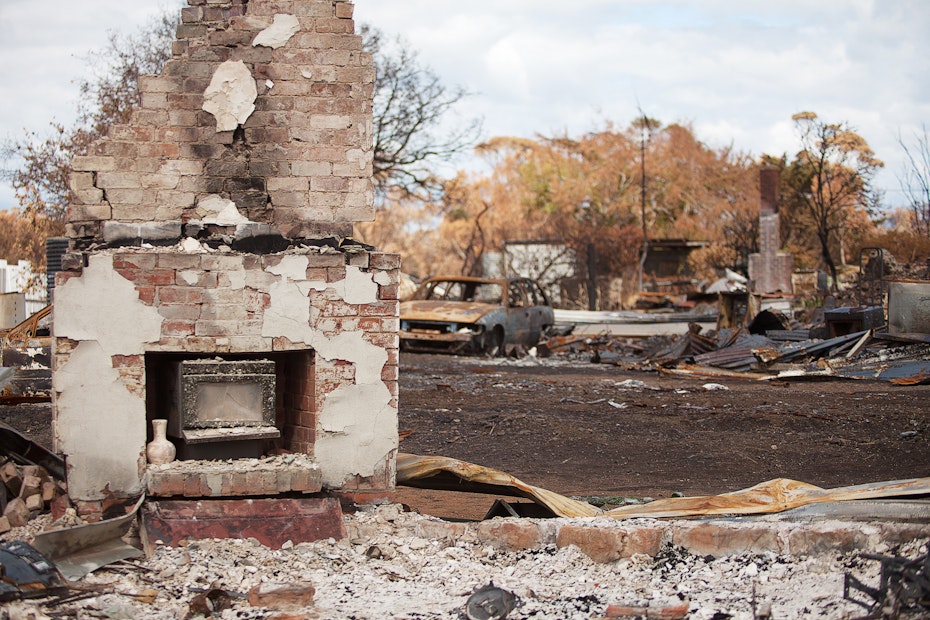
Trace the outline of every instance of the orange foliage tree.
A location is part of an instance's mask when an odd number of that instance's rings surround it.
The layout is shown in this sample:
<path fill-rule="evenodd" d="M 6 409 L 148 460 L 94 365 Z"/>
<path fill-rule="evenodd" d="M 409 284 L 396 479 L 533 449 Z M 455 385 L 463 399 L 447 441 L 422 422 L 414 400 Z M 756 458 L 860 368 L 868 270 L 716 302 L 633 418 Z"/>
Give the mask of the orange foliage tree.
<path fill-rule="evenodd" d="M 651 239 L 678 238 L 709 241 L 733 249 L 731 255 L 746 257 L 756 246 L 758 209 L 756 163 L 731 148 L 713 149 L 700 142 L 687 125 L 656 126 L 646 146 L 645 210 L 643 200 L 639 128 L 620 129 L 609 123 L 602 130 L 574 138 L 566 136 L 527 138 L 498 137 L 478 146 L 477 151 L 489 164 L 489 172 L 482 175 L 461 174 L 447 183 L 441 201 L 432 207 L 444 253 L 458 264 L 449 271 L 471 274 L 480 273 L 482 253 L 501 250 L 506 240 L 558 240 L 583 258 L 593 246 L 599 273 L 608 276 L 629 275 L 638 262 L 643 242 L 643 213 L 646 217 L 645 228 Z"/>

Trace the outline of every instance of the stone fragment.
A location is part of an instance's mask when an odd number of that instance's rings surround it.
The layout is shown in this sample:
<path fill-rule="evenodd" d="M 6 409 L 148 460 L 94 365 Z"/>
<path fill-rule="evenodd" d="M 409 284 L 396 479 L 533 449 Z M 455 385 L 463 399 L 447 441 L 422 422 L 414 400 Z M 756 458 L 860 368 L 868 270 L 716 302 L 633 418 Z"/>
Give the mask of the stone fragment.
<path fill-rule="evenodd" d="M 57 521 L 66 515 L 69 509 L 73 509 L 69 496 L 65 494 L 61 494 L 52 500 L 49 504 L 51 514 L 54 521 Z"/>
<path fill-rule="evenodd" d="M 263 583 L 253 587 L 248 594 L 249 603 L 253 606 L 281 610 L 292 610 L 312 606 L 315 589 L 312 583 L 308 582 L 286 583 Z"/>
<path fill-rule="evenodd" d="M 19 497 L 25 500 L 30 497 L 37 495 L 41 496 L 42 488 L 42 479 L 37 476 L 25 476 L 22 481 Z"/>
<path fill-rule="evenodd" d="M 55 482 L 51 480 L 46 480 L 42 483 L 41 492 L 41 496 L 44 502 L 51 502 L 62 493 Z"/>
<path fill-rule="evenodd" d="M 19 498 L 15 498 L 9 501 L 3 515 L 8 519 L 9 523 L 12 527 L 20 527 L 26 524 L 29 520 L 29 510 L 26 505 L 25 501 Z"/>
<path fill-rule="evenodd" d="M 203 198 L 197 202 L 197 212 L 204 224 L 211 224 L 221 226 L 233 226 L 242 223 L 248 222 L 248 219 L 242 216 L 234 202 L 215 194 L 212 194 Z"/>
<path fill-rule="evenodd" d="M 255 110 L 254 104 L 258 94 L 255 80 L 245 63 L 241 61 L 226 61 L 217 68 L 205 93 L 202 109 L 216 117 L 218 132 L 234 130 L 248 119 Z"/>
<path fill-rule="evenodd" d="M 253 46 L 263 46 L 275 49 L 282 47 L 300 30 L 300 24 L 298 18 L 292 15 L 284 14 L 275 14 L 272 25 L 260 32 L 255 38 L 252 43 Z"/>
<path fill-rule="evenodd" d="M 19 495 L 22 483 L 22 476 L 20 471 L 12 461 L 6 461 L 0 469 L 0 479 L 12 495 Z"/>
<path fill-rule="evenodd" d="M 34 512 L 38 512 L 43 509 L 44 505 L 41 495 L 37 494 L 28 496 L 24 499 L 26 508 L 30 513 Z"/>

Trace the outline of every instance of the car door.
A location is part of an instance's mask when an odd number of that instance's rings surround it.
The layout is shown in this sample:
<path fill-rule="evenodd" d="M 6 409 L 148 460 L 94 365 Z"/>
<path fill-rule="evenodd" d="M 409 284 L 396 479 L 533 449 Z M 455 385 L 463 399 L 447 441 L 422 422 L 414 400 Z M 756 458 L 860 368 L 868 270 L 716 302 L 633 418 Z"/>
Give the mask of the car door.
<path fill-rule="evenodd" d="M 524 283 L 520 280 L 510 280 L 507 286 L 507 303 L 508 325 L 506 337 L 508 342 L 526 344 L 530 336 L 531 308 L 531 299 L 528 295 Z"/>
<path fill-rule="evenodd" d="M 525 280 L 524 285 L 527 291 L 527 295 L 530 305 L 528 341 L 531 345 L 535 345 L 542 338 L 544 329 L 553 323 L 553 314 L 548 298 L 536 282 L 529 280 Z"/>

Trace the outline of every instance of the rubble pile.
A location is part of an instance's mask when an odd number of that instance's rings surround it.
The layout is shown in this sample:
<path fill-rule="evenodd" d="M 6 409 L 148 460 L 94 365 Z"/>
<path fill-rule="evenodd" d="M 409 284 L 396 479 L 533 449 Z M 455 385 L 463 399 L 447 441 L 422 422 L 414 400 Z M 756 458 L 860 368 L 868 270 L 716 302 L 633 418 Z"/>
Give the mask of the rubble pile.
<path fill-rule="evenodd" d="M 158 545 L 151 558 L 109 564 L 74 584 L 69 594 L 11 602 L 22 618 L 83 617 L 152 619 L 212 617 L 217 618 L 462 618 L 469 598 L 490 584 L 516 597 L 507 619 L 566 619 L 655 617 L 706 620 L 721 618 L 857 618 L 866 614 L 862 606 L 844 598 L 843 584 L 848 574 L 863 583 L 878 584 L 879 566 L 854 554 L 795 557 L 773 554 L 743 554 L 717 558 L 692 554 L 670 545 L 655 557 L 640 555 L 611 562 L 596 563 L 574 545 L 509 552 L 477 540 L 425 535 L 450 524 L 388 505 L 348 515 L 346 539 L 287 545 L 275 551 L 252 540 L 199 540 L 174 548 Z M 912 543 L 887 551 L 913 558 L 924 552 L 923 544 Z M 12 536 L 26 536 L 27 530 L 19 527 Z"/>
<path fill-rule="evenodd" d="M 2 485 L 0 492 L 0 509 L 3 513 L 0 517 L 0 533 L 9 532 L 12 528 L 24 526 L 33 518 L 41 513 L 50 511 L 60 515 L 69 504 L 65 482 L 55 481 L 45 468 L 37 465 L 19 465 L 12 460 L 5 460 L 0 467 L 0 481 Z"/>

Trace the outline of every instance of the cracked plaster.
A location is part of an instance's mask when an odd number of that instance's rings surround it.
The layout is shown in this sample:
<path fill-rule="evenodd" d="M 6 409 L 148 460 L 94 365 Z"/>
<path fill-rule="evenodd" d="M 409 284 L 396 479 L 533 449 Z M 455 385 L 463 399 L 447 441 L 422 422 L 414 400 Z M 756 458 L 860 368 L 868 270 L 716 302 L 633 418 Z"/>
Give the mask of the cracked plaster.
<path fill-rule="evenodd" d="M 57 395 L 56 435 L 59 449 L 67 458 L 69 494 L 87 500 L 101 500 L 106 498 L 108 487 L 132 496 L 142 492 L 140 472 L 146 441 L 146 416 L 144 400 L 129 392 L 113 365 L 111 356 L 96 342 L 88 340 L 79 343 L 66 363 L 54 372 L 53 385 Z"/>
<path fill-rule="evenodd" d="M 285 256 L 279 264 L 265 269 L 279 278 L 270 288 L 270 305 L 265 312 L 262 335 L 266 337 L 284 336 L 293 342 L 301 342 L 313 348 L 319 358 L 331 362 L 338 360 L 349 362 L 355 366 L 355 384 L 343 386 L 326 395 L 319 416 L 321 434 L 317 439 L 314 450 L 322 469 L 324 485 L 337 487 L 353 476 L 369 477 L 376 474 L 386 457 L 397 448 L 397 410 L 391 403 L 391 393 L 380 376 L 388 358 L 384 349 L 365 341 L 361 332 L 344 332 L 331 337 L 311 326 L 311 309 L 308 297 L 311 290 L 330 290 L 350 304 L 374 303 L 377 297 L 377 286 L 372 275 L 352 266 L 347 268 L 347 279 L 329 284 L 305 281 L 309 260 L 306 256 Z"/>
<path fill-rule="evenodd" d="M 300 24 L 298 18 L 292 15 L 286 14 L 275 14 L 272 25 L 260 32 L 255 38 L 252 43 L 253 47 L 258 46 L 263 46 L 275 49 L 282 47 L 300 30 Z"/>
<path fill-rule="evenodd" d="M 55 289 L 54 336 L 79 341 L 96 340 L 108 355 L 138 355 L 144 352 L 146 343 L 158 342 L 161 334 L 161 318 L 156 310 L 140 301 L 135 286 L 113 269 L 113 255 L 105 254 L 90 255 L 89 263 L 79 278 L 71 278 Z M 106 296 L 100 295 L 100 291 L 108 291 Z"/>
<path fill-rule="evenodd" d="M 212 114 L 216 119 L 218 132 L 235 130 L 240 124 L 244 124 L 255 110 L 254 104 L 258 94 L 255 80 L 245 63 L 241 61 L 226 61 L 217 68 L 205 93 L 202 109 Z"/>
<path fill-rule="evenodd" d="M 92 255 L 80 278 L 70 278 L 56 289 L 54 327 L 56 336 L 77 341 L 77 345 L 64 364 L 53 373 L 53 386 L 56 396 L 56 434 L 59 449 L 67 456 L 69 489 L 73 496 L 90 499 L 103 499 L 108 487 L 134 493 L 141 490 L 139 470 L 146 439 L 144 400 L 131 392 L 113 365 L 113 355 L 143 355 L 146 343 L 159 341 L 162 320 L 157 311 L 141 302 L 134 285 L 114 271 L 112 255 Z"/>

